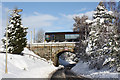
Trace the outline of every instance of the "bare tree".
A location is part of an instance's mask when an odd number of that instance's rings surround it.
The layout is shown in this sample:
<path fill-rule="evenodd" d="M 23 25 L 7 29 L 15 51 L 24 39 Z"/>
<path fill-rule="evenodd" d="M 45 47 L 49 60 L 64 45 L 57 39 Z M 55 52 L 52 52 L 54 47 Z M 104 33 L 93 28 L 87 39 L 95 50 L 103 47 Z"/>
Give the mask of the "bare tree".
<path fill-rule="evenodd" d="M 73 27 L 73 30 L 74 32 L 80 32 L 80 34 L 81 36 L 80 36 L 80 39 L 84 40 L 84 39 L 86 39 L 87 36 L 87 33 L 88 33 L 88 25 L 86 24 L 86 22 L 85 22 L 88 19 L 88 16 L 84 15 L 82 17 L 76 16 L 73 19 L 74 19 L 75 23 L 73 24 L 74 27 Z M 82 34 L 82 35 L 81 34 Z"/>
<path fill-rule="evenodd" d="M 118 2 L 117 2 L 114 0 L 109 0 L 109 2 L 105 2 L 104 6 L 105 4 L 106 6 L 105 7 L 109 10 L 113 11 L 113 12 L 115 19 L 113 22 L 113 25 L 114 23 L 117 27 L 118 25 L 118 32 L 120 32 L 120 1 Z"/>
<path fill-rule="evenodd" d="M 85 54 L 85 50 L 87 45 L 86 42 L 85 42 L 88 36 L 89 31 L 88 24 L 87 25 L 86 21 L 88 18 L 88 16 L 84 15 L 82 17 L 76 16 L 73 18 L 75 22 L 73 25 L 74 26 L 73 29 L 74 32 L 79 32 L 80 36 L 79 34 L 79 43 L 76 43 L 75 49 L 76 53 L 76 59 L 78 59 L 79 61 L 79 58 L 83 60 L 86 60 L 87 55 Z M 78 60 L 76 60 L 76 61 L 77 61 Z"/>
<path fill-rule="evenodd" d="M 45 31 L 43 29 L 39 29 L 36 35 L 36 41 L 37 43 L 41 43 L 44 42 L 45 37 L 45 33 L 44 35 Z"/>

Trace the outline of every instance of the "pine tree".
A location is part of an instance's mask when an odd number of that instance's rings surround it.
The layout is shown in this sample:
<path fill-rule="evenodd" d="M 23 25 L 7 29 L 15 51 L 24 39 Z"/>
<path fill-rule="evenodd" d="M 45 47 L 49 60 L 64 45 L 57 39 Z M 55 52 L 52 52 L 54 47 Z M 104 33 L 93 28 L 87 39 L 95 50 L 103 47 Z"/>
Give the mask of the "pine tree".
<path fill-rule="evenodd" d="M 112 11 L 108 11 L 104 6 L 102 2 L 100 2 L 96 9 L 96 11 L 94 13 L 93 18 L 94 18 L 92 22 L 90 34 L 89 32 L 89 39 L 88 46 L 86 50 L 87 50 L 87 53 L 90 53 L 91 59 L 95 60 L 97 59 L 98 61 L 101 57 L 105 57 L 104 58 L 109 60 L 110 64 L 110 66 L 120 66 L 119 63 L 120 65 L 120 48 L 119 50 L 120 46 L 119 44 L 120 36 L 118 34 L 117 28 L 118 30 L 118 28 L 119 27 L 113 24 L 114 18 L 113 12 Z"/>
<path fill-rule="evenodd" d="M 101 49 L 103 42 L 102 44 L 103 41 L 101 37 L 102 37 L 101 34 L 104 29 L 103 30 L 103 26 L 104 24 L 106 11 L 107 11 L 102 3 L 101 1 L 94 12 L 93 18 L 94 18 L 92 22 L 92 25 L 90 26 L 90 30 L 88 44 L 88 48 L 87 46 L 86 50 L 89 55 L 93 55 L 91 56 L 95 58 L 95 56 L 98 57 L 98 56 L 101 51 L 100 49 Z"/>
<path fill-rule="evenodd" d="M 106 35 L 108 37 L 104 37 L 108 40 L 107 41 L 104 45 L 105 50 L 104 51 L 104 55 L 107 54 L 107 56 L 111 59 L 110 62 L 110 67 L 114 66 L 118 66 L 116 67 L 120 66 L 120 53 L 119 55 L 120 51 L 120 46 L 119 42 L 120 38 L 118 31 L 118 26 L 117 26 L 114 24 L 113 23 L 114 16 L 110 14 L 109 13 L 108 11 L 108 17 L 109 15 L 108 19 L 107 24 L 108 22 L 108 26 L 106 32 L 107 30 Z"/>
<path fill-rule="evenodd" d="M 8 40 L 7 38 L 8 42 L 8 52 L 11 53 L 20 54 L 23 50 L 25 46 L 26 48 L 27 42 L 26 36 L 27 34 L 27 30 L 26 32 L 27 28 L 25 26 L 24 28 L 21 22 L 21 14 L 20 16 L 19 11 L 18 13 L 16 8 L 14 11 L 13 9 L 13 12 L 10 17 L 8 28 L 7 30 L 6 28 L 6 30 L 8 34 Z M 6 47 L 6 38 L 5 38 L 1 40 L 3 41 L 3 42 Z M 6 37 L 6 33 L 4 36 Z"/>

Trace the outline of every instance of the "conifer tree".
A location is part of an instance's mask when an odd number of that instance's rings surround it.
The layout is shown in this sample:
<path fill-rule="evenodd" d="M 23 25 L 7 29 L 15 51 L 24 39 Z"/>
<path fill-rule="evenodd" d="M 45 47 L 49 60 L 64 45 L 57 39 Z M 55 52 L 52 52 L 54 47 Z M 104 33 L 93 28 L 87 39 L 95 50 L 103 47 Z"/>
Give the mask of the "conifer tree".
<path fill-rule="evenodd" d="M 120 65 L 120 45 L 119 40 L 120 42 L 120 37 L 118 31 L 118 26 L 117 26 L 114 24 L 112 22 L 114 18 L 114 16 L 110 14 L 107 16 L 109 16 L 108 20 L 107 23 L 108 21 L 107 25 L 108 25 L 106 29 L 106 37 L 105 37 L 107 41 L 103 46 L 104 52 L 104 56 L 105 54 L 111 59 L 110 62 L 110 67 L 114 66 L 118 66 L 116 67 L 120 66 L 119 63 Z"/>
<path fill-rule="evenodd" d="M 20 54 L 23 50 L 25 46 L 26 48 L 27 42 L 26 36 L 27 34 L 27 30 L 26 32 L 27 28 L 25 26 L 24 28 L 21 22 L 21 16 L 17 10 L 19 9 L 15 9 L 14 11 L 13 9 L 13 12 L 10 17 L 8 28 L 7 30 L 6 28 L 6 30 L 8 34 L 8 40 L 7 38 L 8 42 L 8 52 L 11 53 Z M 5 38 L 1 40 L 3 41 L 3 42 L 6 47 L 6 38 Z M 4 36 L 6 37 L 6 32 Z"/>
<path fill-rule="evenodd" d="M 101 56 L 102 57 L 105 57 L 105 59 L 108 59 L 110 63 L 110 66 L 120 66 L 119 63 L 120 65 L 120 47 L 119 43 L 120 37 L 118 34 L 117 28 L 118 30 L 118 28 L 119 27 L 113 24 L 114 18 L 113 12 L 112 11 L 108 11 L 104 6 L 102 2 L 100 2 L 96 9 L 96 11 L 94 13 L 93 18 L 94 18 L 92 22 L 91 29 L 90 34 L 89 32 L 89 37 L 88 46 L 86 50 L 87 50 L 87 53 L 90 53 L 91 57 L 91 58 L 99 60 Z"/>
<path fill-rule="evenodd" d="M 89 35 L 88 46 L 86 50 L 88 54 L 92 55 L 94 58 L 96 56 L 97 57 L 101 51 L 102 50 L 98 50 L 101 49 L 103 42 L 102 44 L 101 33 L 103 29 L 103 27 L 102 27 L 104 23 L 106 11 L 107 11 L 101 1 L 94 12 L 93 18 L 94 18 L 92 22 L 92 25 L 90 27 L 90 31 Z"/>

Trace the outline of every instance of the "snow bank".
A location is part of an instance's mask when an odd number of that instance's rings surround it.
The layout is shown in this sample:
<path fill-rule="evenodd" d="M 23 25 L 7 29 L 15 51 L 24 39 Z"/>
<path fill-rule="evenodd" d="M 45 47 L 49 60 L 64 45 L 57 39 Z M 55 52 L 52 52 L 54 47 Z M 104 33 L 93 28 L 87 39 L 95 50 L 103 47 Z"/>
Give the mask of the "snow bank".
<path fill-rule="evenodd" d="M 27 55 L 28 53 L 28 55 L 32 55 L 37 57 L 41 57 L 37 55 L 32 51 L 31 52 L 28 48 L 24 48 L 24 51 L 21 52 Z"/>
<path fill-rule="evenodd" d="M 109 71 L 105 71 L 103 72 L 96 72 L 89 75 L 93 78 L 119 78 L 119 73 L 110 73 Z"/>
<path fill-rule="evenodd" d="M 110 71 L 106 69 L 102 70 L 90 69 L 89 68 L 88 63 L 84 63 L 81 61 L 77 64 L 76 65 L 76 66 L 71 69 L 71 70 L 77 74 L 78 75 L 80 75 L 91 78 L 119 78 L 120 74 L 116 72 L 117 73 L 113 72 L 110 72 Z"/>
<path fill-rule="evenodd" d="M 0 65 L 0 71 L 1 75 L 0 73 L 0 78 L 48 78 L 49 74 L 53 71 L 57 69 L 57 67 L 55 67 L 51 64 L 49 64 L 49 63 L 35 57 L 31 57 L 33 56 L 30 57 L 29 55 L 20 56 L 22 55 L 11 54 L 8 54 L 8 72 L 6 75 L 4 71 L 5 71 L 5 53 L 0 53 L 0 60 L 1 58 L 0 62 L 1 60 Z M 31 51 L 29 51 L 26 47 L 23 52 L 26 54 L 28 54 L 36 56 L 38 55 L 36 55 Z M 38 57 L 40 58 L 39 55 Z"/>
<path fill-rule="evenodd" d="M 76 66 L 72 68 L 72 71 L 76 73 L 82 75 L 80 74 L 84 75 L 87 75 L 91 73 L 90 69 L 89 71 L 88 63 L 84 63 L 81 61 L 80 60 L 78 64 L 76 64 Z"/>

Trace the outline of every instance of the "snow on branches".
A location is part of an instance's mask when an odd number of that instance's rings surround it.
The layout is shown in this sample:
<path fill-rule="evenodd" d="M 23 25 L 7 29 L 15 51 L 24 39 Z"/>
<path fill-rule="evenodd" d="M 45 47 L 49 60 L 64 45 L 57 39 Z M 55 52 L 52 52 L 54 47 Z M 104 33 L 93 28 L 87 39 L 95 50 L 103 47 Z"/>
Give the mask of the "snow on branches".
<path fill-rule="evenodd" d="M 91 21 L 85 21 L 89 23 L 87 24 L 91 24 L 90 26 L 90 30 L 88 42 L 88 45 L 86 49 L 86 53 L 91 56 L 91 58 L 95 60 L 98 59 L 99 61 L 100 57 L 104 57 L 106 59 L 111 58 L 112 60 L 111 62 L 109 59 L 110 66 L 120 66 L 119 63 L 120 65 L 120 54 L 119 56 L 120 50 L 120 46 L 118 42 L 119 42 L 118 39 L 119 41 L 120 37 L 117 32 L 117 26 L 116 26 L 111 22 L 114 20 L 114 16 L 112 11 L 108 11 L 104 6 L 102 3 L 101 1 L 94 12 L 93 18 L 95 18 Z"/>
<path fill-rule="evenodd" d="M 27 40 L 26 37 L 27 33 L 27 29 L 25 26 L 24 28 L 21 22 L 21 15 L 19 14 L 20 13 L 14 10 L 13 11 L 13 12 L 10 17 L 8 28 L 6 29 L 8 36 L 7 41 L 8 39 L 8 52 L 11 53 L 17 53 L 17 54 L 22 52 L 24 48 L 27 44 Z M 3 38 L 2 40 L 4 44 L 5 47 L 6 45 L 6 39 Z M 6 32 L 4 36 L 6 37 Z"/>

